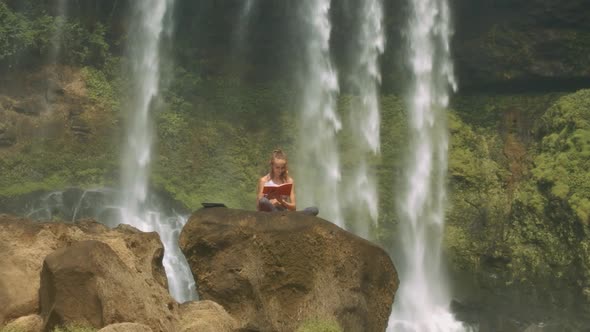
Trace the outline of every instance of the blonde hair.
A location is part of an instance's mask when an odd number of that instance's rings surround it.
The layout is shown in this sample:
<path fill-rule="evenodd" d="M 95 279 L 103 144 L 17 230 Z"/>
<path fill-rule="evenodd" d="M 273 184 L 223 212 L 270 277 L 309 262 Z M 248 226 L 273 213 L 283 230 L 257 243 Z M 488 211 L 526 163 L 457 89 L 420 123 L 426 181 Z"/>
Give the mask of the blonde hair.
<path fill-rule="evenodd" d="M 271 180 L 275 176 L 273 168 L 274 162 L 276 160 L 284 160 L 285 162 L 285 171 L 280 175 L 281 181 L 286 182 L 288 178 L 288 163 L 287 154 L 285 153 L 280 149 L 276 149 L 272 151 L 270 161 L 269 159 L 270 173 Z"/>

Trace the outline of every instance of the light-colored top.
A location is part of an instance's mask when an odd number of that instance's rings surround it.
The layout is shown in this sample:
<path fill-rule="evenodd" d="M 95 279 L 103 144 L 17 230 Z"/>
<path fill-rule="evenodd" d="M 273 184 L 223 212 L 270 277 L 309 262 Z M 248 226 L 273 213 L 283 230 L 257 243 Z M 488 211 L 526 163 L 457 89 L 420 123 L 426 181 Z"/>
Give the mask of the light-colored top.
<path fill-rule="evenodd" d="M 271 178 L 270 180 L 270 175 L 268 175 L 269 180 L 265 182 L 264 186 L 279 186 L 279 184 L 275 183 Z M 287 195 L 282 195 L 282 197 L 285 201 L 286 199 L 288 202 L 290 197 Z M 265 195 L 266 197 L 266 194 Z"/>
<path fill-rule="evenodd" d="M 265 183 L 265 186 L 278 186 L 278 184 L 277 184 L 271 179 Z"/>

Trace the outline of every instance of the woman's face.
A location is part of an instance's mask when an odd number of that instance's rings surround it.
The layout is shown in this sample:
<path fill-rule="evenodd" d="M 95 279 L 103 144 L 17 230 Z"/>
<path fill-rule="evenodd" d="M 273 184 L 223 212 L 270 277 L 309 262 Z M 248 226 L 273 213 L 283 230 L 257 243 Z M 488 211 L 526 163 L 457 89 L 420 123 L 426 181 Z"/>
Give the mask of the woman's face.
<path fill-rule="evenodd" d="M 286 160 L 280 159 L 274 159 L 272 165 L 273 174 L 279 176 L 283 174 L 285 172 L 286 168 Z"/>

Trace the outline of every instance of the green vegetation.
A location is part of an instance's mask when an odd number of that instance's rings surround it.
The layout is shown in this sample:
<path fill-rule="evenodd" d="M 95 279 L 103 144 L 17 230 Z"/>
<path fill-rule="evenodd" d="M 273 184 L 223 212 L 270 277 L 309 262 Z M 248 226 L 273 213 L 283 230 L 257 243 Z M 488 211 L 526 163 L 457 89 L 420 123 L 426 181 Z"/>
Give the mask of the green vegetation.
<path fill-rule="evenodd" d="M 54 328 L 53 332 L 93 332 L 97 331 L 97 329 L 92 327 L 87 326 L 78 324 L 67 324 L 67 325 L 59 327 Z"/>
<path fill-rule="evenodd" d="M 314 319 L 310 319 L 302 323 L 296 330 L 296 332 L 340 332 L 343 330 L 336 321 L 332 320 Z"/>
<path fill-rule="evenodd" d="M 587 202 L 583 199 L 588 197 L 590 181 L 588 175 L 588 115 L 590 91 L 583 90 L 576 93 L 563 96 L 552 94 L 532 96 L 475 97 L 463 98 L 455 103 L 457 117 L 451 117 L 450 125 L 452 141 L 449 169 L 451 180 L 451 200 L 445 242 L 455 268 L 475 272 L 493 273 L 506 285 L 535 286 L 539 291 L 560 285 L 575 284 L 587 289 L 590 281 L 588 272 L 589 253 L 588 249 Z"/>
<path fill-rule="evenodd" d="M 62 52 L 59 62 L 75 65 L 91 65 L 100 66 L 104 64 L 109 54 L 109 45 L 106 40 L 106 29 L 99 21 L 91 25 L 86 25 L 79 21 L 71 19 L 65 20 L 60 17 L 51 16 L 44 12 L 42 6 L 34 6 L 27 10 L 21 11 L 12 10 L 6 3 L 0 1 L 0 65 L 10 67 L 27 63 L 35 63 L 39 61 L 39 55 L 48 55 L 56 44 L 68 52 Z M 59 40 L 54 39 L 57 30 L 61 31 Z"/>
<path fill-rule="evenodd" d="M 582 90 L 577 93 L 563 97 L 554 105 L 548 111 L 541 119 L 537 132 L 542 138 L 540 153 L 535 159 L 535 166 L 532 172 L 534 177 L 549 198 L 562 201 L 571 207 L 578 221 L 586 225 L 590 222 L 590 111 L 590 90 Z"/>

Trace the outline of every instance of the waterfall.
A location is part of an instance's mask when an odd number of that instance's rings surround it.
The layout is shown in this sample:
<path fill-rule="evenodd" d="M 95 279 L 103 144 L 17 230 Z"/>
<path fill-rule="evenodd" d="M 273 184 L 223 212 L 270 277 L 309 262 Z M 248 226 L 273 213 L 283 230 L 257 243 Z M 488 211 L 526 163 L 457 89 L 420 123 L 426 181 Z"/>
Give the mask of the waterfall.
<path fill-rule="evenodd" d="M 248 28 L 250 24 L 251 19 L 253 10 L 257 3 L 257 0 L 244 0 L 240 11 L 235 30 L 235 39 L 233 43 L 235 48 L 234 52 L 240 54 L 244 49 L 245 38 L 247 33 Z"/>
<path fill-rule="evenodd" d="M 63 33 L 63 29 L 67 19 L 67 0 L 57 0 L 55 10 L 55 21 L 54 30 L 51 37 L 51 48 L 49 51 L 49 56 L 48 60 L 49 64 L 56 64 L 61 52 Z"/>
<path fill-rule="evenodd" d="M 133 2 L 134 15 L 130 32 L 129 58 L 131 63 L 133 87 L 127 131 L 128 135 L 122 159 L 122 222 L 130 224 L 144 232 L 157 231 L 165 247 L 164 264 L 167 274 L 171 294 L 177 301 L 182 302 L 196 298 L 194 286 L 188 265 L 177 244 L 178 234 L 186 219 L 163 217 L 159 212 L 154 210 L 148 199 L 150 165 L 152 157 L 153 125 L 151 118 L 151 112 L 159 97 L 160 69 L 161 65 L 160 48 L 161 37 L 165 30 L 165 23 L 173 7 L 174 0 L 143 0 Z"/>
<path fill-rule="evenodd" d="M 354 40 L 356 53 L 355 62 L 351 71 L 351 85 L 355 96 L 350 108 L 350 114 L 348 126 L 352 134 L 352 147 L 354 155 L 358 158 L 350 171 L 351 175 L 345 185 L 347 214 L 355 224 L 353 225 L 355 233 L 368 238 L 369 226 L 377 222 L 378 214 L 378 199 L 376 177 L 368 164 L 369 158 L 380 153 L 380 127 L 379 86 L 381 79 L 379 60 L 380 55 L 384 52 L 385 40 L 383 25 L 383 5 L 381 0 L 363 0 L 360 5 L 359 16 L 359 30 Z"/>
<path fill-rule="evenodd" d="M 400 286 L 389 323 L 388 331 L 452 332 L 467 330 L 464 326 L 456 320 L 449 311 L 450 299 L 448 292 L 441 259 L 441 243 L 443 232 L 446 195 L 445 190 L 445 182 L 447 171 L 447 161 L 448 139 L 445 111 L 449 101 L 449 88 L 456 89 L 450 53 L 450 15 L 448 5 L 445 0 L 412 0 L 408 32 L 408 58 L 413 77 L 408 100 L 410 141 L 409 156 L 405 171 L 405 186 L 398 208 L 400 227 L 401 256 L 399 262 Z"/>
<path fill-rule="evenodd" d="M 299 122 L 299 133 L 297 143 L 297 157 L 295 161 L 297 171 L 295 181 L 298 190 L 297 199 L 297 205 L 301 207 L 313 205 L 320 207 L 320 216 L 343 226 L 339 187 L 341 179 L 340 161 L 336 134 L 342 129 L 342 123 L 336 111 L 335 99 L 339 88 L 337 74 L 332 65 L 330 54 L 330 43 L 331 25 L 329 17 L 330 0 L 301 0 L 297 17 L 303 21 L 299 25 L 303 31 L 303 38 L 305 44 L 303 48 L 304 68 L 301 76 L 302 86 L 302 99 Z"/>
<path fill-rule="evenodd" d="M 243 2 L 243 6 L 240 15 L 240 20 L 239 25 L 243 25 L 246 23 L 250 16 L 252 9 L 256 3 L 258 1 L 256 0 L 246 0 L 244 1 Z"/>

